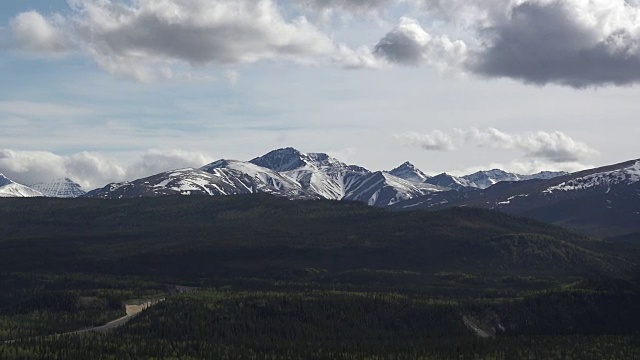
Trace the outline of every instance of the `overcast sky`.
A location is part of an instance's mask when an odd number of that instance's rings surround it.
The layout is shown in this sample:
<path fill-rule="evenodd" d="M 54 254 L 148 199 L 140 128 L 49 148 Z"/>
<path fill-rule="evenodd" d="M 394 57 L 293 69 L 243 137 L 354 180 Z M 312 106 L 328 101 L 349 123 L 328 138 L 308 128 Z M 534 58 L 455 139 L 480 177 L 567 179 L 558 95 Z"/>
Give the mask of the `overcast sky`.
<path fill-rule="evenodd" d="M 130 180 L 169 169 L 200 166 L 221 158 L 247 160 L 277 148 L 292 146 L 304 152 L 326 152 L 346 162 L 376 170 L 389 169 L 409 160 L 431 176 L 444 171 L 457 174 L 498 167 L 523 174 L 545 170 L 574 170 L 640 158 L 640 0 L 131 0 L 13 0 L 0 2 L 0 172 L 17 181 L 27 183 L 68 176 L 89 189 L 114 181 Z"/>

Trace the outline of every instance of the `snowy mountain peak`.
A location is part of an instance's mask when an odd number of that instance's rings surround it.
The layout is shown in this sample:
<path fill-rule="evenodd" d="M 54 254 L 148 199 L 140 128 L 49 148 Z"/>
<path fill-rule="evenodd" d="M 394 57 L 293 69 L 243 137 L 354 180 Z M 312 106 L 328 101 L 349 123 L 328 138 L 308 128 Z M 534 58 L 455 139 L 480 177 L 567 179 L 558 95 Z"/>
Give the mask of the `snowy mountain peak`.
<path fill-rule="evenodd" d="M 398 167 L 388 172 L 390 174 L 403 179 L 414 182 L 423 183 L 430 177 L 428 176 L 411 163 L 407 161 Z"/>
<path fill-rule="evenodd" d="M 560 172 L 548 171 L 543 171 L 538 173 L 529 175 L 520 175 L 521 179 L 524 180 L 540 179 L 543 180 L 551 179 L 569 174 L 569 173 L 561 171 Z"/>
<path fill-rule="evenodd" d="M 426 180 L 426 182 L 434 185 L 449 188 L 456 190 L 472 189 L 476 188 L 475 184 L 463 178 L 454 176 L 446 173 L 442 173 Z"/>
<path fill-rule="evenodd" d="M 236 161 L 232 160 L 221 159 L 206 165 L 200 168 L 200 170 L 207 172 L 211 172 L 211 170 L 215 169 L 224 168 Z"/>
<path fill-rule="evenodd" d="M 520 181 L 520 178 L 517 174 L 509 173 L 499 169 L 493 169 L 486 171 L 481 171 L 474 173 L 470 175 L 463 176 L 462 178 L 472 183 L 476 188 L 484 189 L 489 187 L 499 182 L 508 181 Z"/>
<path fill-rule="evenodd" d="M 250 161 L 252 163 L 259 166 L 280 172 L 293 170 L 305 166 L 306 162 L 304 160 L 305 156 L 306 155 L 293 148 L 290 147 L 274 150 L 260 157 L 258 157 Z"/>
<path fill-rule="evenodd" d="M 43 197 L 44 195 L 40 192 L 31 188 L 17 183 L 8 178 L 2 174 L 0 174 L 0 197 Z"/>
<path fill-rule="evenodd" d="M 74 198 L 82 196 L 86 193 L 79 184 L 68 178 L 62 179 L 55 179 L 50 181 L 31 184 L 28 186 L 40 192 L 48 197 L 65 198 Z"/>

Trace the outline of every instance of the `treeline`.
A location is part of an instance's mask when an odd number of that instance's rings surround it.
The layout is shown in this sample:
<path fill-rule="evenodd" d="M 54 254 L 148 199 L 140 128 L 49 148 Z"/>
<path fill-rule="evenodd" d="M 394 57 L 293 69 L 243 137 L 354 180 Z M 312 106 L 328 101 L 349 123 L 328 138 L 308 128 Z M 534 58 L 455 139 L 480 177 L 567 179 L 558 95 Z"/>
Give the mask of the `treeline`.
<path fill-rule="evenodd" d="M 629 298 L 623 300 L 605 292 L 583 289 L 568 289 L 534 294 L 520 300 L 476 300 L 465 303 L 386 293 L 363 293 L 308 290 L 300 292 L 205 290 L 173 297 L 143 313 L 126 326 L 107 334 L 91 334 L 53 338 L 34 338 L 0 346 L 0 358 L 5 359 L 222 359 L 505 359 L 543 358 L 548 359 L 632 359 L 640 356 L 640 334 L 638 326 L 628 326 L 637 319 L 638 303 L 637 294 L 628 293 Z M 473 319 L 477 327 L 493 332 L 495 338 L 481 339 L 462 322 L 463 317 Z M 609 328 L 592 319 L 609 317 L 617 306 L 619 315 L 630 318 L 628 322 L 613 317 Z M 564 318 L 564 323 L 549 321 L 557 317 Z"/>
<path fill-rule="evenodd" d="M 367 348 L 360 349 L 334 346 L 329 349 L 320 344 L 292 344 L 286 348 L 259 348 L 220 344 L 208 341 L 171 341 L 148 338 L 123 337 L 116 334 L 91 334 L 79 337 L 67 337 L 56 339 L 36 339 L 8 345 L 0 345 L 0 358 L 9 360 L 18 359 L 22 360 L 39 359 L 91 360 L 186 359 L 265 360 L 311 359 L 364 360 L 422 360 L 467 359 L 499 360 L 522 359 L 539 359 L 562 360 L 570 359 L 589 360 L 606 360 L 637 359 L 640 355 L 640 342 L 637 337 L 627 336 L 582 336 L 526 337 L 483 339 L 466 338 L 428 339 L 400 348 L 379 347 L 372 344 Z"/>

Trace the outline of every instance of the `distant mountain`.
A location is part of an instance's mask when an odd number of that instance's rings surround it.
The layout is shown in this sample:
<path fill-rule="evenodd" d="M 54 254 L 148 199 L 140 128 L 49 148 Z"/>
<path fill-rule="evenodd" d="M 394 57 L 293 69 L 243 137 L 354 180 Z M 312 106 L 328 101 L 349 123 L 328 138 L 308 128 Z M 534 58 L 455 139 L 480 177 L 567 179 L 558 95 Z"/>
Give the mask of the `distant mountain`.
<path fill-rule="evenodd" d="M 115 183 L 110 184 L 102 188 L 91 191 L 84 196 L 94 198 L 114 199 L 163 196 L 166 195 L 228 195 L 250 193 L 250 189 L 246 188 L 243 183 L 234 179 L 222 179 L 204 171 L 196 169 L 188 168 L 160 173 L 149 177 L 129 182 Z"/>
<path fill-rule="evenodd" d="M 478 187 L 473 183 L 464 178 L 458 177 L 444 173 L 442 173 L 426 180 L 426 182 L 437 186 L 444 187 L 460 191 L 475 189 Z"/>
<path fill-rule="evenodd" d="M 520 180 L 549 179 L 558 178 L 556 177 L 564 176 L 570 174 L 567 172 L 557 172 L 547 171 L 543 171 L 538 173 L 530 175 L 519 175 L 517 176 L 521 179 Z"/>
<path fill-rule="evenodd" d="M 508 172 L 498 169 L 492 169 L 494 170 L 476 172 L 476 173 L 468 175 L 462 177 L 462 179 L 466 180 L 471 187 L 475 187 L 481 189 L 485 189 L 500 182 L 511 181 L 522 181 L 538 179 L 551 179 L 568 174 L 565 172 L 551 172 L 547 171 L 529 175 L 522 175 Z"/>
<path fill-rule="evenodd" d="M 566 175 L 566 172 L 551 172 L 547 171 L 529 175 L 522 175 L 508 172 L 498 169 L 492 169 L 494 170 L 476 172 L 476 173 L 459 177 L 444 173 L 432 177 L 425 180 L 428 183 L 443 187 L 445 187 L 459 191 L 467 191 L 477 189 L 486 189 L 498 183 L 508 181 L 512 182 L 539 179 L 550 179 L 561 176 Z"/>
<path fill-rule="evenodd" d="M 258 167 L 253 164 L 230 160 L 220 160 L 198 169 L 190 168 L 166 172 L 130 182 L 111 184 L 103 188 L 89 192 L 85 197 L 93 197 L 110 199 L 119 198 L 151 197 L 169 195 L 233 195 L 255 193 L 265 193 L 295 199 L 311 199 L 315 196 L 302 189 L 299 184 L 275 172 L 271 172 L 266 169 Z"/>
<path fill-rule="evenodd" d="M 386 172 L 375 172 L 361 177 L 354 184 L 351 191 L 345 195 L 344 200 L 360 201 L 372 206 L 385 207 L 395 204 L 399 202 L 435 192 L 448 191 L 449 189 L 439 187 L 431 184 L 414 182 L 403 179 Z"/>
<path fill-rule="evenodd" d="M 388 172 L 390 174 L 405 180 L 418 183 L 423 183 L 427 181 L 430 177 L 425 174 L 411 163 L 410 162 L 406 162 L 398 167 Z"/>
<path fill-rule="evenodd" d="M 352 191 L 354 185 L 362 176 L 370 174 L 370 170 L 357 166 L 345 164 L 323 153 L 312 153 L 306 154 L 292 148 L 285 148 L 272 151 L 249 162 L 254 164 L 283 174 L 296 181 L 305 189 L 327 199 L 340 200 Z"/>
<path fill-rule="evenodd" d="M 42 193 L 45 197 L 66 198 L 75 198 L 87 194 L 80 185 L 68 178 L 62 179 L 56 179 L 46 182 L 42 182 L 28 185 L 29 187 Z"/>
<path fill-rule="evenodd" d="M 510 182 L 500 182 L 486 189 L 468 192 L 455 192 L 437 193 L 412 199 L 396 204 L 393 208 L 398 210 L 437 209 L 458 206 L 468 206 L 500 210 L 505 212 L 529 216 L 546 221 L 567 226 L 601 236 L 621 236 L 634 233 L 640 234 L 640 159 L 610 166 L 592 169 L 556 177 Z"/>
<path fill-rule="evenodd" d="M 44 195 L 40 192 L 24 185 L 19 184 L 11 180 L 2 174 L 0 174 L 0 197 L 43 197 Z"/>
<path fill-rule="evenodd" d="M 520 181 L 520 178 L 515 174 L 506 172 L 497 168 L 492 170 L 478 172 L 468 175 L 461 177 L 471 183 L 475 187 L 482 189 L 485 189 L 499 182 L 508 181 Z"/>

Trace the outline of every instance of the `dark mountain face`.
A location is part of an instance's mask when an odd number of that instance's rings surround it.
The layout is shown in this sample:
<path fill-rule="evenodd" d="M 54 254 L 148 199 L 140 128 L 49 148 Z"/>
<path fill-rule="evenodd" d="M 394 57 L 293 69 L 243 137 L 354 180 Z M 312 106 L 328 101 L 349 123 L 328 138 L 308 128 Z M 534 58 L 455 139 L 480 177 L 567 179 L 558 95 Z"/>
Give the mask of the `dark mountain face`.
<path fill-rule="evenodd" d="M 255 158 L 249 162 L 268 169 L 280 172 L 293 170 L 305 166 L 306 164 L 304 160 L 305 155 L 293 148 L 289 147 L 272 151 L 260 157 Z"/>

